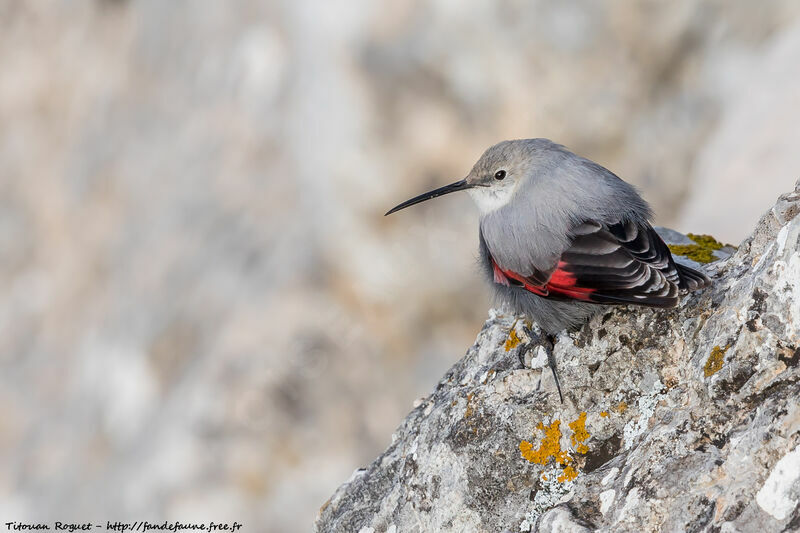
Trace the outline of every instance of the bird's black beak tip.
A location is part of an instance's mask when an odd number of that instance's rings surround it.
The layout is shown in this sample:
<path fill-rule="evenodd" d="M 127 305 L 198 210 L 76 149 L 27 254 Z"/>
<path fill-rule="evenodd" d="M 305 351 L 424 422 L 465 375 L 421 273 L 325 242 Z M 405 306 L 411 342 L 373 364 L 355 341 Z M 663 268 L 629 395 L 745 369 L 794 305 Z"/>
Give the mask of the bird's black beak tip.
<path fill-rule="evenodd" d="M 440 196 L 454 192 L 467 189 L 473 186 L 467 183 L 465 178 L 456 182 L 423 194 L 413 198 L 396 206 L 385 213 L 384 216 L 387 216 L 395 212 L 415 204 Z"/>

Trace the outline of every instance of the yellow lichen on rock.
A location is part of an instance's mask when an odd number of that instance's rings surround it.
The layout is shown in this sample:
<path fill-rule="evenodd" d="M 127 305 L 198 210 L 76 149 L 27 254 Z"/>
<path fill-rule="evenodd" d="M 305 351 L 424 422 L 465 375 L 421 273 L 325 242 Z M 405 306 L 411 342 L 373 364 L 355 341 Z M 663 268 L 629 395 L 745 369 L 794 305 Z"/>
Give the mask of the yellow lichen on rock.
<path fill-rule="evenodd" d="M 704 376 L 709 377 L 713 375 L 721 369 L 724 363 L 724 356 L 730 347 L 728 344 L 725 348 L 721 348 L 718 344 L 713 348 L 704 366 Z"/>
<path fill-rule="evenodd" d="M 507 352 L 515 348 L 519 345 L 521 341 L 517 333 L 515 328 L 512 328 L 506 341 L 504 345 L 505 352 Z"/>
<path fill-rule="evenodd" d="M 581 412 L 578 419 L 568 424 L 571 430 L 572 428 L 573 434 L 570 438 L 573 446 L 578 454 L 586 454 L 589 450 L 589 449 L 585 442 L 590 436 L 585 426 L 587 414 L 586 412 Z"/>
<path fill-rule="evenodd" d="M 563 472 L 557 479 L 557 481 L 562 483 L 567 481 L 571 481 L 577 478 L 579 471 L 572 466 L 573 465 L 569 465 L 564 468 Z"/>
<path fill-rule="evenodd" d="M 539 447 L 536 450 L 531 443 L 527 441 L 522 441 L 519 446 L 522 457 L 530 462 L 543 465 L 547 464 L 550 458 L 553 458 L 558 464 L 562 465 L 566 464 L 571 460 L 567 454 L 567 452 L 562 450 L 560 444 L 561 432 L 559 428 L 560 424 L 560 420 L 555 420 L 547 427 L 541 422 L 537 425 L 537 429 L 542 430 L 545 434 Z"/>
<path fill-rule="evenodd" d="M 562 434 L 560 428 L 560 420 L 555 420 L 549 425 L 545 425 L 541 422 L 537 424 L 537 429 L 543 431 L 544 435 L 538 448 L 534 448 L 533 444 L 527 441 L 522 441 L 519 446 L 522 457 L 532 463 L 547 465 L 551 458 L 559 465 L 564 467 L 562 474 L 558 476 L 557 481 L 562 482 L 574 480 L 580 472 L 574 465 L 574 460 L 567 450 L 562 450 L 560 441 Z M 568 424 L 573 433 L 570 438 L 576 453 L 585 454 L 589 452 L 589 448 L 584 442 L 591 436 L 585 428 L 587 412 L 581 412 L 578 418 Z"/>

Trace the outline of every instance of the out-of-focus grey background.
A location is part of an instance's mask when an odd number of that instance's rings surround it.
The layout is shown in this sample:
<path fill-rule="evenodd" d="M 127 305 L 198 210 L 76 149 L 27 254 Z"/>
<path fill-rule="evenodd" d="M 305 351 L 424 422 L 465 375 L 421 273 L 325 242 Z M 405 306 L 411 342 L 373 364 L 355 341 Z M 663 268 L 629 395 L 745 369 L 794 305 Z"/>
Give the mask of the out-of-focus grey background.
<path fill-rule="evenodd" d="M 657 223 L 738 243 L 773 200 L 800 176 L 800 3 L 793 0 L 633 2 L 457 1 L 39 1 L 2 0 L 0 12 L 0 516 L 4 521 L 91 520 L 239 520 L 247 531 L 307 532 L 317 511 L 338 484 L 382 450 L 414 399 L 425 394 L 472 342 L 490 304 L 475 267 L 476 215 L 467 196 L 443 198 L 384 219 L 382 213 L 401 200 L 462 177 L 488 145 L 507 138 L 547 136 L 598 162 L 640 187 L 657 212 Z"/>

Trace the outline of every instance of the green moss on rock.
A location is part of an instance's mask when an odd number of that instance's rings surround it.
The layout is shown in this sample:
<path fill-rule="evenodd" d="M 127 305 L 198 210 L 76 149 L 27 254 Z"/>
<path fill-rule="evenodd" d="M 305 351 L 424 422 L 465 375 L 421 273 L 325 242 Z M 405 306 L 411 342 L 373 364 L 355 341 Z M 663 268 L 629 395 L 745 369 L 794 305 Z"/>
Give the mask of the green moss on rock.
<path fill-rule="evenodd" d="M 686 257 L 696 262 L 705 264 L 710 263 L 718 259 L 712 252 L 722 249 L 724 245 L 709 235 L 700 235 L 690 233 L 686 235 L 697 244 L 683 245 L 667 245 L 672 253 Z"/>
<path fill-rule="evenodd" d="M 705 234 L 701 235 L 690 233 L 686 235 L 694 241 L 699 245 L 713 250 L 717 250 L 722 249 L 724 245 L 711 236 Z"/>

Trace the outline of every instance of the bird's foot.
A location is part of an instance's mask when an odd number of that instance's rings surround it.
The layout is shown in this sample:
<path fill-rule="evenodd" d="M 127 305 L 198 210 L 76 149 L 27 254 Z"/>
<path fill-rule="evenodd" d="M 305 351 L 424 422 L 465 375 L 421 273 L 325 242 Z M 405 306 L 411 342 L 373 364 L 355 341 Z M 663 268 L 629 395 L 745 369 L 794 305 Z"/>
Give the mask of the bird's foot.
<path fill-rule="evenodd" d="M 541 347 L 544 351 L 546 355 L 548 365 L 552 372 L 561 403 L 563 404 L 563 397 L 558 376 L 556 362 L 554 354 L 554 347 L 557 339 L 556 336 L 542 332 L 538 334 L 534 333 L 532 325 L 530 321 L 527 320 L 523 322 L 522 330 L 529 341 L 521 345 L 518 355 L 521 363 L 526 367 L 525 358 L 526 354 L 536 347 Z"/>

